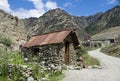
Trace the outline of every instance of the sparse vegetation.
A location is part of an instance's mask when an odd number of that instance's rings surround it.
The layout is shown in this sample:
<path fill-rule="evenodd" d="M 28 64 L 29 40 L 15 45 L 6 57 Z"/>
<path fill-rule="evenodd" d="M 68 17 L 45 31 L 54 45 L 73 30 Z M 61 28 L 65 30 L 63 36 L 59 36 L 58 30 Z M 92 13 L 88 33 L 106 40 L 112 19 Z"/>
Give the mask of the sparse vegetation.
<path fill-rule="evenodd" d="M 6 53 L 8 54 L 4 54 L 1 60 L 1 62 L 4 62 L 2 63 L 6 62 L 10 64 L 24 64 L 24 59 L 22 55 L 15 51 L 11 52 Z"/>
<path fill-rule="evenodd" d="M 91 66 L 96 65 L 100 65 L 99 61 L 98 60 L 94 58 L 89 56 L 88 54 L 84 54 L 83 57 L 84 61 L 82 62 L 86 65 L 90 66 L 93 65 Z"/>
<path fill-rule="evenodd" d="M 18 22 L 19 20 L 17 16 L 14 17 L 16 21 L 16 26 L 18 26 Z"/>
<path fill-rule="evenodd" d="M 0 35 L 0 43 L 1 43 L 6 46 L 10 47 L 13 43 L 11 39 L 7 37 L 2 37 L 4 36 Z"/>
<path fill-rule="evenodd" d="M 42 78 L 46 78 L 46 76 L 48 76 L 46 81 L 58 81 L 63 78 L 63 76 L 62 71 L 48 72 L 50 71 L 43 71 L 44 67 L 39 66 L 39 64 L 35 63 L 28 63 L 24 62 L 24 59 L 23 55 L 20 54 L 16 51 L 12 51 L 14 52 L 9 52 L 5 54 L 2 54 L 0 58 L 0 81 L 26 81 L 27 78 L 24 76 L 23 75 L 25 74 L 21 73 L 22 71 L 22 70 L 21 66 L 25 66 L 32 69 L 33 76 L 35 80 L 38 80 Z M 11 75 L 9 75 L 9 72 L 11 72 Z M 7 77 L 9 76 L 10 78 Z"/>
<path fill-rule="evenodd" d="M 58 71 L 60 70 L 57 71 L 49 76 L 49 80 L 47 81 L 60 81 L 64 76 L 62 73 L 62 71 Z"/>
<path fill-rule="evenodd" d="M 87 50 L 84 48 L 80 48 L 82 49 L 77 49 L 76 53 L 77 57 L 77 58 L 81 56 L 82 56 L 83 60 L 83 64 L 88 66 L 99 65 L 100 65 L 99 61 L 96 59 L 92 57 L 91 57 L 87 54 Z"/>
<path fill-rule="evenodd" d="M 20 77 L 22 77 L 22 75 L 20 71 L 20 69 L 18 65 L 23 63 L 24 62 L 22 57 L 17 53 L 19 52 L 11 52 L 1 55 L 3 57 L 0 57 L 1 58 L 0 61 L 0 67 L 1 65 L 0 70 L 0 74 L 1 72 L 0 78 L 1 76 L 0 81 L 2 80 L 5 81 L 20 81 Z M 12 76 L 10 78 L 12 79 L 9 80 L 7 79 L 9 79 L 8 76 Z M 14 66 L 10 66 L 13 68 L 9 69 L 10 67 L 8 66 L 12 65 Z M 11 72 L 11 75 L 9 75 L 9 72 Z"/>
<path fill-rule="evenodd" d="M 116 43 L 117 44 L 113 44 L 113 45 L 102 48 L 101 51 L 105 53 L 106 54 L 111 55 L 109 56 L 119 57 L 120 59 L 120 44 Z"/>

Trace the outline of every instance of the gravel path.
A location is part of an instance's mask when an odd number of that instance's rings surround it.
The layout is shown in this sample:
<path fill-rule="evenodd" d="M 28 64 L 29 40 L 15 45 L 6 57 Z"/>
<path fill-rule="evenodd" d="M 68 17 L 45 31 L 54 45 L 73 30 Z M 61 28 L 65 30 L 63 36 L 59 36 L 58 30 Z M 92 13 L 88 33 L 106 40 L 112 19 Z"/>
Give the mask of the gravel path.
<path fill-rule="evenodd" d="M 97 50 L 89 51 L 88 54 L 93 57 L 98 58 L 96 59 L 100 60 L 102 68 L 103 69 L 89 69 L 75 70 L 71 70 L 65 71 L 65 78 L 61 81 L 120 81 L 120 59 L 118 58 L 114 58 L 116 57 L 109 56 L 105 54 L 100 52 L 100 49 Z"/>

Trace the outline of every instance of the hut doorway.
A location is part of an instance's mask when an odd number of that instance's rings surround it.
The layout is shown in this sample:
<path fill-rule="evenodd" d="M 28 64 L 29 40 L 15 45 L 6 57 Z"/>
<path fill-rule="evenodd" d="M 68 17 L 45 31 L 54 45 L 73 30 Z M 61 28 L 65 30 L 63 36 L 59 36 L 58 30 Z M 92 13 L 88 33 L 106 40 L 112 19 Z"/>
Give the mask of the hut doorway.
<path fill-rule="evenodd" d="M 69 54 L 70 50 L 70 46 L 69 48 L 70 44 L 69 42 L 65 42 L 65 50 L 64 61 L 66 65 L 69 65 L 70 61 L 70 56 Z"/>

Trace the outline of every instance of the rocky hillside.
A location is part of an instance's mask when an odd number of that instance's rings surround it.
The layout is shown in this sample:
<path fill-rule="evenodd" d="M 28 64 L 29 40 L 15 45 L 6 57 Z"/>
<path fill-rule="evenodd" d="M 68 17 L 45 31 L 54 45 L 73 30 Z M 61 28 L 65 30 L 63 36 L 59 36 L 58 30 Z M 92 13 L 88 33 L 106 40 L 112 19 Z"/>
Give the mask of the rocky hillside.
<path fill-rule="evenodd" d="M 26 39 L 26 37 L 28 34 L 32 36 L 32 35 L 37 34 L 41 34 L 47 32 L 56 31 L 56 30 L 73 29 L 75 31 L 76 31 L 77 34 L 80 39 L 84 37 L 83 36 L 87 34 L 84 30 L 84 28 L 88 26 L 90 22 L 96 20 L 96 18 L 100 15 L 95 15 L 87 17 L 81 16 L 83 17 L 73 16 L 71 15 L 63 10 L 62 10 L 58 8 L 57 9 L 51 10 L 47 12 L 42 16 L 38 18 L 33 18 L 23 19 L 21 20 L 17 18 L 19 17 L 15 17 L 9 14 L 4 12 L 5 11 L 0 10 L 0 35 L 6 38 L 10 38 L 10 40 L 12 40 L 14 45 L 12 45 L 18 48 L 19 44 L 22 44 Z"/>
<path fill-rule="evenodd" d="M 59 9 L 59 8 L 52 10 L 51 10 L 47 12 L 42 16 L 38 18 L 33 18 L 23 19 L 21 20 L 16 17 L 13 16 L 9 14 L 4 12 L 5 11 L 0 10 L 0 34 L 6 37 L 8 37 L 15 42 L 15 44 L 19 45 L 20 44 L 24 41 L 25 41 L 26 37 L 27 34 L 32 35 L 37 34 L 41 34 L 47 32 L 56 31 L 56 30 L 73 29 L 75 31 L 80 39 L 84 37 L 83 36 L 87 34 L 88 35 L 87 33 L 91 34 L 95 34 L 100 32 L 106 29 L 108 29 L 116 26 L 120 26 L 120 6 L 117 6 L 103 13 L 98 13 L 94 15 L 88 16 L 73 16 L 63 10 Z"/>
<path fill-rule="evenodd" d="M 101 32 L 102 33 L 97 34 L 92 37 L 96 38 L 94 37 L 100 37 L 98 38 L 103 37 L 110 37 L 110 36 L 112 37 L 110 38 L 115 37 L 117 38 L 117 42 L 114 44 L 106 47 L 102 49 L 102 51 L 108 54 L 113 56 L 120 57 L 120 26 L 115 27 L 111 28 L 110 28 Z"/>
<path fill-rule="evenodd" d="M 22 20 L 24 24 L 24 28 L 25 26 L 26 31 L 29 30 L 30 30 L 30 28 L 35 26 L 38 21 L 38 18 L 34 18 L 33 17 L 29 18 L 23 19 Z"/>
<path fill-rule="evenodd" d="M 120 6 L 115 6 L 115 7 L 103 13 L 102 12 L 94 14 L 95 15 L 85 16 L 73 16 L 63 10 L 59 9 L 59 8 L 52 10 L 51 10 L 47 12 L 42 16 L 38 18 L 29 18 L 24 20 L 25 28 L 30 31 L 30 34 L 41 34 L 41 33 L 53 31 L 67 29 L 71 29 L 75 30 L 80 38 L 85 34 L 86 34 L 86 32 L 89 34 L 93 35 L 98 33 L 106 29 L 108 29 L 112 27 L 119 26 L 120 26 Z"/>
<path fill-rule="evenodd" d="M 90 24 L 85 30 L 90 34 L 92 34 L 92 35 L 100 32 L 104 30 L 104 29 L 108 29 L 112 27 L 119 26 L 120 26 L 120 6 L 117 6 L 107 11 L 97 18 L 97 20 L 91 23 Z"/>
<path fill-rule="evenodd" d="M 81 38 L 85 33 L 86 35 L 86 33 L 83 28 L 85 26 L 84 23 L 85 22 L 87 21 L 82 21 L 82 19 L 80 23 L 80 18 L 78 21 L 78 18 L 77 18 L 73 16 L 72 16 L 63 10 L 62 10 L 58 8 L 57 9 L 51 10 L 46 13 L 42 16 L 37 19 L 33 18 L 23 20 L 26 22 L 24 22 L 25 24 L 25 28 L 29 29 L 31 35 L 32 34 L 40 34 L 45 32 L 49 32 L 58 30 L 71 29 L 72 29 L 77 32 L 77 35 Z M 27 26 L 26 24 L 27 22 Z M 30 23 L 32 24 L 29 24 Z"/>
<path fill-rule="evenodd" d="M 101 32 L 96 34 L 91 37 L 93 40 L 98 39 L 105 39 L 114 38 L 118 38 L 118 37 L 120 34 L 120 26 L 115 26 L 117 27 L 112 27 L 108 29 L 106 29 Z"/>
<path fill-rule="evenodd" d="M 117 44 L 114 44 L 110 46 L 106 47 L 102 49 L 102 52 L 104 52 L 109 55 L 113 56 L 118 57 L 120 58 L 120 43 L 115 43 Z"/>
<path fill-rule="evenodd" d="M 5 38 L 9 38 L 13 43 L 13 49 L 15 45 L 15 49 L 17 49 L 16 46 L 18 47 L 19 45 L 20 44 L 25 41 L 26 35 L 25 37 L 26 33 L 25 35 L 25 30 L 24 25 L 22 21 L 17 18 L 19 17 L 15 17 L 9 14 L 4 12 L 5 11 L 0 10 L 0 36 L 1 36 Z"/>
<path fill-rule="evenodd" d="M 74 16 L 75 18 L 82 26 L 84 28 L 88 27 L 91 23 L 95 22 L 98 18 L 99 17 L 104 13 L 101 12 L 99 13 L 97 13 L 93 15 L 87 16 Z"/>
<path fill-rule="evenodd" d="M 42 16 L 38 18 L 31 18 L 25 19 L 23 20 L 25 25 L 25 28 L 30 32 L 30 36 L 32 34 L 40 34 L 45 32 L 49 32 L 59 30 L 68 29 L 72 29 L 76 31 L 79 38 L 81 38 L 85 35 L 88 34 L 84 31 L 84 27 L 85 29 L 88 25 L 89 27 L 89 24 L 97 20 L 97 18 L 103 14 L 104 13 L 97 13 L 97 14 L 86 17 L 84 16 L 78 17 L 80 16 L 73 16 L 63 10 L 62 10 L 58 8 L 57 9 L 51 10 L 47 12 Z"/>

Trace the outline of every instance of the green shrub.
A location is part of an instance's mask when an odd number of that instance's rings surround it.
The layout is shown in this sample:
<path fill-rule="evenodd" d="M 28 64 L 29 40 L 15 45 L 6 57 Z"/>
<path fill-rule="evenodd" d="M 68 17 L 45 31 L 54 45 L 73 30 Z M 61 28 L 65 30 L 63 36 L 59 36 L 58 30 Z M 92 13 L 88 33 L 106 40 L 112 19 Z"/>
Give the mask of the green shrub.
<path fill-rule="evenodd" d="M 87 54 L 87 50 L 84 48 L 79 48 L 81 49 L 77 49 L 76 52 L 77 57 L 84 56 L 82 55 Z"/>
<path fill-rule="evenodd" d="M 93 65 L 100 65 L 100 62 L 96 59 L 92 57 L 87 54 L 85 54 L 82 56 L 84 60 L 83 59 L 83 64 L 90 66 Z"/>
<path fill-rule="evenodd" d="M 40 67 L 38 65 L 34 64 L 32 67 L 33 71 L 33 76 L 37 79 L 38 79 L 45 76 L 44 73 L 40 73 Z"/>
<path fill-rule="evenodd" d="M 22 76 L 20 72 L 20 68 L 19 67 L 17 67 L 17 64 L 23 64 L 24 63 L 24 60 L 23 57 L 18 52 L 9 52 L 9 53 L 5 54 L 1 57 L 1 59 L 0 59 L 0 76 L 1 78 L 0 79 L 3 79 L 3 81 L 12 81 L 13 80 L 13 81 L 20 81 L 20 78 Z M 12 80 L 7 80 L 8 78 L 7 76 L 8 76 L 9 69 L 8 69 L 9 67 L 8 66 L 9 64 L 16 64 L 14 66 L 13 65 L 11 71 L 12 71 L 12 75 L 11 75 L 11 78 Z M 19 65 L 18 65 L 19 66 Z M 4 80 L 5 79 L 5 80 Z M 1 81 L 1 80 L 0 81 Z"/>
<path fill-rule="evenodd" d="M 19 66 L 17 67 L 16 65 L 12 67 L 12 72 L 11 79 L 15 81 L 20 81 L 20 79 L 22 76 L 21 72 L 20 71 L 20 67 Z"/>
<path fill-rule="evenodd" d="M 20 71 L 20 67 L 15 65 L 11 67 L 13 68 L 10 69 L 8 66 L 8 64 L 3 64 L 2 66 L 1 64 L 0 71 L 1 73 L 0 78 L 1 76 L 0 81 L 1 81 L 2 78 L 3 80 L 4 81 L 11 81 L 11 80 L 16 81 L 20 81 L 20 80 L 22 76 L 21 72 Z M 10 76 L 9 71 L 10 70 L 11 70 L 11 74 Z M 9 75 L 10 79 L 10 80 L 7 80 Z M 9 68 L 9 69 L 8 70 L 8 68 Z M 6 80 L 4 80 L 4 79 L 5 79 Z"/>
<path fill-rule="evenodd" d="M 67 70 L 67 66 L 62 66 L 62 70 Z"/>
<path fill-rule="evenodd" d="M 4 65 L 4 63 L 15 64 L 24 64 L 24 57 L 16 51 L 12 51 L 14 52 L 8 52 L 8 53 L 3 55 L 2 59 L 0 60 Z"/>
<path fill-rule="evenodd" d="M 37 80 L 42 79 L 40 78 L 46 77 L 47 74 L 48 76 L 48 80 L 46 81 L 58 81 L 62 79 L 63 77 L 62 71 L 57 71 L 53 73 L 52 73 L 48 71 L 43 71 L 43 68 L 41 67 L 36 63 L 27 63 L 29 64 L 25 63 L 24 62 L 24 57 L 22 55 L 15 51 L 11 52 L 7 52 L 9 53 L 3 55 L 0 60 L 0 74 L 1 72 L 0 77 L 0 81 L 19 81 L 21 78 L 22 76 L 23 78 L 21 81 L 27 81 L 26 80 L 26 79 L 21 72 L 21 67 L 18 65 L 21 64 L 19 65 L 23 64 L 32 69 L 33 75 L 33 77 Z M 8 80 L 8 76 L 7 78 L 8 74 L 8 69 L 9 71 L 8 66 L 9 65 L 11 65 L 9 64 L 13 65 L 11 69 L 12 73 L 11 75 L 11 79 L 9 80 Z"/>
<path fill-rule="evenodd" d="M 0 68 L 1 77 L 7 77 L 8 71 L 8 65 L 6 64 L 2 64 L 1 63 Z"/>
<path fill-rule="evenodd" d="M 0 37 L 0 43 L 4 44 L 6 46 L 11 46 L 13 44 L 10 38 L 2 37 Z"/>
<path fill-rule="evenodd" d="M 64 76 L 62 73 L 62 71 L 58 71 L 60 70 L 57 71 L 49 76 L 49 80 L 47 81 L 60 81 Z"/>
<path fill-rule="evenodd" d="M 9 80 L 5 77 L 0 77 L 0 81 L 7 81 Z M 11 81 L 10 79 L 9 81 Z"/>
<path fill-rule="evenodd" d="M 90 66 L 93 65 L 91 66 L 96 65 L 100 65 L 100 62 L 96 59 L 88 55 L 87 50 L 84 48 L 80 48 L 82 49 L 77 49 L 76 52 L 76 56 L 77 60 L 80 56 L 83 58 L 83 64 L 89 66 Z"/>

